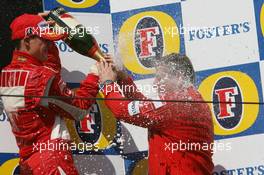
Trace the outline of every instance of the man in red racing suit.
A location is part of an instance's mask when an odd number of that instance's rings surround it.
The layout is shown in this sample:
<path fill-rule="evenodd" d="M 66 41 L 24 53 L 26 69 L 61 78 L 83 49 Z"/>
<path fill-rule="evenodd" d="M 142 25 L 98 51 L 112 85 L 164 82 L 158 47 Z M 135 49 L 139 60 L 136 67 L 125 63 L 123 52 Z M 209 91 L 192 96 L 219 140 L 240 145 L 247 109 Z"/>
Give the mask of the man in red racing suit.
<path fill-rule="evenodd" d="M 17 95 L 17 97 L 11 97 L 3 96 L 3 102 L 12 127 L 12 131 L 15 136 L 19 148 L 20 162 L 20 175 L 28 175 L 32 174 L 37 175 L 59 175 L 61 174 L 74 175 L 78 174 L 74 164 L 70 148 L 70 136 L 63 117 L 67 117 L 76 120 L 80 120 L 87 115 L 89 107 L 96 101 L 90 100 L 83 100 L 73 97 L 95 97 L 98 92 L 98 75 L 89 74 L 81 84 L 79 89 L 75 92 L 70 90 L 63 81 L 60 75 L 60 71 L 61 67 L 58 49 L 53 41 L 62 38 L 62 35 L 54 39 L 54 35 L 45 35 L 41 36 L 36 33 L 25 33 L 25 29 L 29 27 L 38 27 L 45 22 L 43 18 L 37 15 L 24 14 L 14 20 L 11 25 L 12 33 L 12 40 L 20 39 L 18 47 L 14 52 L 11 64 L 4 68 L 0 77 L 0 93 L 4 95 Z M 39 96 L 58 96 L 67 98 L 39 98 Z"/>
<path fill-rule="evenodd" d="M 211 175 L 214 166 L 212 161 L 213 129 L 212 119 L 209 107 L 206 103 L 174 102 L 147 101 L 133 100 L 134 99 L 147 99 L 137 89 L 131 78 L 128 77 L 118 82 L 119 85 L 111 81 L 115 80 L 115 76 L 106 83 L 102 82 L 103 77 L 110 74 L 114 74 L 112 71 L 111 66 L 101 63 L 98 67 L 102 91 L 106 98 L 105 102 L 116 118 L 134 125 L 148 128 L 149 132 L 149 175 Z M 194 69 L 186 56 L 181 56 L 177 54 L 171 54 L 161 59 L 168 61 L 168 65 L 162 62 L 157 67 L 156 83 L 160 89 L 158 90 L 160 99 L 165 100 L 192 101 L 203 101 L 202 97 L 191 83 L 186 84 L 178 77 L 183 77 L 184 79 L 191 78 L 190 81 L 194 81 L 194 75 L 189 73 Z M 127 101 L 121 100 L 106 100 L 109 99 L 122 99 L 125 97 L 131 99 Z M 190 72 L 179 75 L 179 67 L 186 67 L 181 69 L 181 72 Z M 123 89 L 123 94 L 118 90 Z M 185 69 L 189 67 L 190 71 Z M 129 87 L 130 91 L 126 88 Z"/>

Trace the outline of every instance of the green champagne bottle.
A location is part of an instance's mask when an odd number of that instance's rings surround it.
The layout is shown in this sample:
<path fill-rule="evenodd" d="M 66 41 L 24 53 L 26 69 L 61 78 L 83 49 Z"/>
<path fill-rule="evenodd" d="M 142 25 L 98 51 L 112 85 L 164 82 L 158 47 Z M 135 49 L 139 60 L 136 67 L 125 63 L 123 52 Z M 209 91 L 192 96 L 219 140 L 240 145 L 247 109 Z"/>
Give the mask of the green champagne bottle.
<path fill-rule="evenodd" d="M 85 56 L 91 57 L 97 61 L 104 59 L 104 57 L 96 40 L 91 33 L 88 32 L 85 27 L 81 24 L 70 14 L 63 8 L 62 7 L 58 7 L 53 9 L 52 9 L 46 18 L 47 22 L 51 20 L 55 21 L 55 25 L 53 29 L 57 32 L 62 32 L 67 35 L 66 36 L 64 40 L 72 49 L 81 54 Z"/>

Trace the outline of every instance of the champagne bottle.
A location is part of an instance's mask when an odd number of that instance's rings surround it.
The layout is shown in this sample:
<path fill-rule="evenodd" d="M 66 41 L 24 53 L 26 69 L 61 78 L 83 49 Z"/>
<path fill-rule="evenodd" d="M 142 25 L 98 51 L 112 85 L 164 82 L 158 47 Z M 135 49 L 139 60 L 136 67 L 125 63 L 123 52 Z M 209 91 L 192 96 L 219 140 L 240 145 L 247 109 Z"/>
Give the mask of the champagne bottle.
<path fill-rule="evenodd" d="M 54 29 L 57 31 L 64 32 L 67 36 L 64 40 L 72 49 L 81 54 L 85 56 L 91 57 L 97 61 L 103 60 L 105 58 L 104 57 L 100 49 L 96 40 L 91 33 L 88 32 L 85 27 L 81 24 L 70 14 L 63 8 L 62 7 L 58 7 L 51 10 L 46 19 L 48 21 L 52 20 L 56 22 L 55 23 Z"/>

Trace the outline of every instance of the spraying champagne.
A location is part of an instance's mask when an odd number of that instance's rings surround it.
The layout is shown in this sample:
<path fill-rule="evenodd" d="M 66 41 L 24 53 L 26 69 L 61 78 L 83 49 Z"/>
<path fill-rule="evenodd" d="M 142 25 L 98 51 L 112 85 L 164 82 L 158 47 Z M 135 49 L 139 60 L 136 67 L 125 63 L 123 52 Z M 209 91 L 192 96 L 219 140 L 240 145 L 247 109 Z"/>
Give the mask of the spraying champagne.
<path fill-rule="evenodd" d="M 58 7 L 56 8 L 51 10 L 47 17 L 47 21 L 53 20 L 55 23 L 54 29 L 63 32 L 67 34 L 67 36 L 64 40 L 72 49 L 81 54 L 85 56 L 91 57 L 97 61 L 103 60 L 105 58 L 104 57 L 99 47 L 97 42 L 93 36 L 87 31 L 85 27 L 81 24 L 70 14 L 63 8 L 62 7 Z"/>

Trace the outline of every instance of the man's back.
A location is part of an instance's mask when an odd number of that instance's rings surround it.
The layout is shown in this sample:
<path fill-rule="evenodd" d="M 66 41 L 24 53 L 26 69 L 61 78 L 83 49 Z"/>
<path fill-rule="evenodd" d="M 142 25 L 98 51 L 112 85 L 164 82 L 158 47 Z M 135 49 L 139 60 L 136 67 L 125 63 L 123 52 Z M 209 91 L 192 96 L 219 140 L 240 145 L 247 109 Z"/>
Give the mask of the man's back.
<path fill-rule="evenodd" d="M 88 114 L 88 108 L 96 101 L 92 100 L 89 101 L 76 98 L 73 96 L 90 97 L 95 97 L 98 92 L 98 88 L 97 83 L 98 77 L 94 75 L 89 74 L 84 81 L 81 82 L 81 86 L 75 93 L 68 89 L 65 83 L 61 78 L 59 69 L 55 70 L 42 64 L 31 56 L 23 52 L 14 52 L 14 57 L 12 63 L 1 72 L 0 90 L 2 94 L 11 95 L 19 95 L 16 97 L 3 97 L 4 104 L 11 123 L 13 132 L 16 137 L 17 143 L 20 149 L 20 156 L 25 159 L 36 151 L 38 151 L 34 145 L 40 146 L 41 143 L 46 144 L 47 141 L 56 140 L 70 141 L 70 135 L 66 126 L 64 119 L 66 117 L 71 119 L 80 120 Z M 56 99 L 50 98 L 37 98 L 40 96 L 50 96 L 48 95 L 67 97 L 67 98 Z M 53 56 L 55 60 L 60 59 L 56 56 L 50 54 L 51 58 Z M 53 53 L 51 49 L 49 52 Z"/>
<path fill-rule="evenodd" d="M 33 143 L 46 140 L 49 138 L 51 131 L 51 127 L 54 122 L 54 115 L 46 114 L 47 118 L 42 118 L 48 110 L 47 111 L 47 106 L 41 98 L 37 98 L 36 96 L 41 96 L 48 95 L 44 93 L 48 86 L 48 84 L 55 75 L 55 73 L 49 69 L 45 67 L 39 62 L 33 58 L 28 55 L 21 52 L 15 52 L 13 60 L 11 64 L 9 65 L 2 71 L 0 80 L 1 92 L 2 94 L 13 95 L 19 95 L 16 97 L 3 97 L 4 102 L 6 107 L 5 108 L 9 117 L 11 123 L 12 129 L 17 141 L 17 143 L 21 151 L 21 156 L 24 157 L 30 156 L 23 152 L 30 152 L 26 150 L 32 150 Z M 33 98 L 28 97 L 33 95 Z"/>
<path fill-rule="evenodd" d="M 210 174 L 213 168 L 212 157 L 213 129 L 212 119 L 208 105 L 204 103 L 176 102 L 166 102 L 165 105 L 155 110 L 153 114 L 158 116 L 165 115 L 164 119 L 159 124 L 149 128 L 149 174 L 173 174 L 203 175 Z M 190 87 L 188 90 L 172 93 L 164 98 L 167 100 L 194 101 L 201 101 L 203 100 L 197 91 Z"/>
<path fill-rule="evenodd" d="M 149 129 L 149 175 L 163 175 L 167 174 L 176 175 L 210 175 L 213 169 L 212 155 L 212 151 L 211 147 L 213 142 L 213 126 L 211 113 L 209 107 L 206 103 L 197 103 L 197 101 L 203 101 L 202 97 L 196 89 L 192 86 L 188 88 L 182 88 L 178 90 L 169 90 L 160 95 L 160 98 L 165 101 L 149 101 L 140 93 L 136 92 L 122 91 L 127 98 L 131 98 L 131 101 L 106 100 L 106 104 L 111 110 L 117 118 L 128 123 L 147 128 Z M 107 87 L 104 87 L 103 92 L 106 98 L 110 98 L 123 99 L 122 95 L 114 89 L 116 85 L 112 84 Z M 129 78 L 122 81 L 119 85 L 129 85 L 136 87 L 131 78 Z M 165 100 L 175 100 L 181 102 L 169 102 Z M 142 99 L 143 101 L 132 100 L 134 99 Z M 110 88 L 112 91 L 108 92 Z"/>
<path fill-rule="evenodd" d="M 88 114 L 88 110 L 95 100 L 83 100 L 79 98 L 74 98 L 75 96 L 84 97 L 95 97 L 98 92 L 98 76 L 89 73 L 86 78 L 81 83 L 80 88 L 74 92 L 67 88 L 66 83 L 61 79 L 60 72 L 60 63 L 58 55 L 56 51 L 57 49 L 54 44 L 53 49 L 49 50 L 49 55 L 48 64 L 44 64 L 25 52 L 17 51 L 14 52 L 12 63 L 3 70 L 0 76 L 0 93 L 4 95 L 14 95 L 14 97 L 3 96 L 3 100 L 8 117 L 9 117 L 13 132 L 16 138 L 17 144 L 19 148 L 20 160 L 20 170 L 21 174 L 35 174 L 55 172 L 62 172 L 75 175 L 78 173 L 74 165 L 70 147 L 70 135 L 64 120 L 65 117 L 71 119 L 80 120 Z M 56 96 L 62 98 L 46 98 L 48 96 Z M 49 67 L 49 65 L 55 65 L 55 67 Z M 44 96 L 45 98 L 39 98 Z"/>

